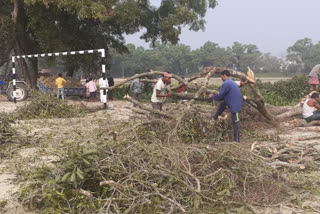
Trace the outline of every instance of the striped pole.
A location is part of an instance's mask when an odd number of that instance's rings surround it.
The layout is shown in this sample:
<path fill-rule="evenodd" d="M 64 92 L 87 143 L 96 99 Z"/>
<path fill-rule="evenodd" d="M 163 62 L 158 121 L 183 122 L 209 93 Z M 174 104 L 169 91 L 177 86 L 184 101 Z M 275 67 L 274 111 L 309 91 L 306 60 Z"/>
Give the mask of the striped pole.
<path fill-rule="evenodd" d="M 106 79 L 106 71 L 104 62 L 105 60 L 104 61 L 105 57 L 105 49 L 100 49 L 99 52 L 101 53 L 102 61 L 102 78 L 104 82 Z M 104 101 L 104 109 L 107 109 L 107 98 L 102 100 Z M 105 98 L 106 94 L 106 88 L 103 88 L 103 95 Z"/>
<path fill-rule="evenodd" d="M 86 54 L 101 53 L 101 56 L 103 60 L 105 57 L 105 49 L 94 49 L 92 50 L 86 50 L 74 51 L 66 52 L 46 53 L 29 55 L 12 56 L 12 65 L 13 85 L 13 91 L 14 103 L 16 103 L 16 81 L 15 62 L 15 58 L 28 58 L 41 57 L 45 57 L 60 56 L 75 55 L 79 54 L 81 55 Z M 102 77 L 104 81 L 106 78 L 105 65 L 103 61 L 102 66 Z M 107 104 L 105 99 L 104 104 L 104 109 L 106 109 L 107 108 Z M 106 90 L 104 87 L 103 92 L 103 94 L 106 95 Z"/>
<path fill-rule="evenodd" d="M 15 58 L 16 57 L 12 56 L 12 68 L 13 84 L 13 91 L 14 103 L 16 103 L 16 79 L 15 64 Z"/>

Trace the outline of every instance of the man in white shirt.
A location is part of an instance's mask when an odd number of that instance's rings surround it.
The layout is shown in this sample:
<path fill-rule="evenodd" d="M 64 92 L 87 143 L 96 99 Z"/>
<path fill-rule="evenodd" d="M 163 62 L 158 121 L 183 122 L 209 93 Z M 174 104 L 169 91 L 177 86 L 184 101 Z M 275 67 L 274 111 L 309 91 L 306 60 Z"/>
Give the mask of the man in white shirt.
<path fill-rule="evenodd" d="M 313 93 L 310 98 L 309 98 L 304 102 L 302 112 L 303 117 L 308 123 L 315 120 L 320 120 L 320 115 L 319 94 L 317 93 Z"/>
<path fill-rule="evenodd" d="M 102 77 L 99 80 L 100 97 L 100 98 L 102 104 L 103 103 L 107 103 L 107 95 L 108 89 L 105 88 L 107 88 L 109 87 L 108 80 L 106 77 L 104 81 Z M 104 89 L 107 89 L 106 90 L 105 96 L 104 93 Z"/>
<path fill-rule="evenodd" d="M 162 75 L 164 76 L 158 80 L 153 89 L 153 93 L 151 99 L 152 107 L 153 109 L 162 110 L 162 105 L 166 98 L 171 96 L 171 92 L 167 89 L 169 88 L 171 83 L 171 79 L 172 75 L 170 73 L 166 72 Z"/>

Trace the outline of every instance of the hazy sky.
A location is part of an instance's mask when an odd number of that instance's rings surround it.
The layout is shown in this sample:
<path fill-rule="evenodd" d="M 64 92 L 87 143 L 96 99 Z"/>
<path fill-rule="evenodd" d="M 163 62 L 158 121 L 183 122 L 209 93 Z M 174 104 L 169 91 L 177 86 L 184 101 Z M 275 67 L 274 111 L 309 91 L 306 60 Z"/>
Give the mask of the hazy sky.
<path fill-rule="evenodd" d="M 207 22 L 205 31 L 193 32 L 185 28 L 180 37 L 180 43 L 189 45 L 194 49 L 200 47 L 207 41 L 215 42 L 224 47 L 232 45 L 234 41 L 247 44 L 256 44 L 262 52 L 268 52 L 278 56 L 284 56 L 288 47 L 294 44 L 298 39 L 302 39 L 308 37 L 312 39 L 314 43 L 320 41 L 320 0 L 218 0 L 218 6 L 212 10 L 208 10 L 205 18 Z M 140 33 L 126 37 L 126 42 L 146 47 L 150 46 L 143 41 L 139 39 Z M 159 4 L 161 0 L 151 0 L 155 4 Z"/>

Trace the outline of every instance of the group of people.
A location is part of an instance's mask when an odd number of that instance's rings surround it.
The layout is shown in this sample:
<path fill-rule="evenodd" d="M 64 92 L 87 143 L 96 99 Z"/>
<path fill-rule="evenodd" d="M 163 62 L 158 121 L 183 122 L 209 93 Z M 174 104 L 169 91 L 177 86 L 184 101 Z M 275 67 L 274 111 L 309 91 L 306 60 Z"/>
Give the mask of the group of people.
<path fill-rule="evenodd" d="M 107 97 L 110 101 L 111 100 L 113 99 L 112 95 L 112 91 L 109 91 L 105 88 L 111 87 L 114 85 L 114 81 L 113 77 L 109 74 L 108 74 L 104 81 L 103 78 L 99 79 L 100 99 L 102 103 L 108 102 L 107 101 Z M 96 100 L 97 88 L 96 84 L 91 77 L 87 79 L 85 84 L 86 92 L 86 98 L 87 96 L 89 103 L 90 101 L 94 101 Z M 60 99 L 58 98 L 64 99 L 64 89 L 66 82 L 67 81 L 63 78 L 61 73 L 59 73 L 55 83 L 57 90 L 57 98 Z M 107 94 L 104 95 L 104 89 L 106 89 Z"/>
<path fill-rule="evenodd" d="M 111 89 L 109 92 L 107 88 L 110 87 L 114 86 L 114 81 L 113 77 L 109 74 L 108 73 L 107 78 L 103 79 L 102 76 L 99 80 L 100 99 L 100 100 L 102 103 L 106 103 L 107 101 L 107 99 L 112 100 L 113 100 L 112 93 Z M 86 95 L 88 99 L 89 103 L 91 100 L 91 102 L 96 100 L 97 88 L 96 84 L 93 80 L 92 78 L 87 79 L 85 84 L 86 90 Z M 104 89 L 105 89 L 107 93 L 105 95 L 104 93 Z"/>
<path fill-rule="evenodd" d="M 221 78 L 223 82 L 218 94 L 210 94 L 209 97 L 218 102 L 217 110 L 211 119 L 217 120 L 228 107 L 231 114 L 231 117 L 234 134 L 234 142 L 240 142 L 239 125 L 239 113 L 242 107 L 243 98 L 239 88 L 247 84 L 255 84 L 254 79 L 249 78 L 245 81 L 236 82 L 229 78 L 231 73 L 227 70 L 221 71 Z M 319 100 L 320 100 L 318 92 L 320 69 L 320 64 L 317 64 L 312 70 L 309 75 L 309 79 L 308 83 L 310 84 L 312 92 L 303 100 L 302 113 L 303 118 L 308 122 L 316 120 L 320 120 L 320 109 Z M 158 110 L 162 111 L 162 106 L 166 99 L 166 98 L 171 96 L 171 92 L 170 87 L 172 75 L 170 72 L 164 72 L 163 76 L 159 79 L 157 81 L 153 88 L 153 91 L 151 101 L 152 108 Z M 108 95 L 104 95 L 103 89 L 110 87 L 114 85 L 114 80 L 109 74 L 106 79 L 100 78 L 99 81 L 100 94 L 101 102 L 107 102 L 107 96 L 109 100 L 112 100 L 112 96 L 111 91 L 108 91 Z M 142 98 L 141 96 L 144 88 L 144 84 L 138 77 L 130 83 L 130 90 L 134 99 L 141 102 Z M 87 96 L 90 101 L 96 99 L 97 85 L 91 78 L 86 81 Z M 56 80 L 56 86 L 58 90 L 57 97 L 58 98 L 64 99 L 64 86 L 66 82 L 62 77 L 61 73 Z M 185 85 L 182 91 L 186 92 L 186 87 Z"/>

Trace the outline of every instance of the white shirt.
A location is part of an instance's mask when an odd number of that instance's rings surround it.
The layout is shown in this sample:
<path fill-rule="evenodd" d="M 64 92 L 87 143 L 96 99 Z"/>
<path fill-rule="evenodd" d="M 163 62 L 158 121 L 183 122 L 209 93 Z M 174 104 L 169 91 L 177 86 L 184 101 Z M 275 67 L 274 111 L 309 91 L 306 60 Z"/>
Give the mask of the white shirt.
<path fill-rule="evenodd" d="M 236 86 L 240 87 L 241 83 L 240 81 L 233 81 L 238 85 Z"/>
<path fill-rule="evenodd" d="M 103 78 L 100 78 L 99 80 L 100 96 L 101 103 L 107 103 L 107 92 L 105 96 L 103 91 L 103 89 L 109 87 L 108 81 L 106 77 L 104 81 Z M 109 89 L 106 89 L 106 93 L 108 90 Z"/>
<path fill-rule="evenodd" d="M 161 103 L 165 101 L 166 97 L 157 97 L 156 94 L 156 90 L 159 90 L 160 92 L 160 94 L 167 94 L 167 87 L 162 80 L 162 78 L 160 78 L 157 82 L 153 89 L 153 93 L 151 98 L 151 102 Z"/>
<path fill-rule="evenodd" d="M 101 91 L 104 87 L 105 88 L 109 87 L 108 81 L 106 77 L 104 81 L 103 78 L 100 78 L 99 81 L 99 87 Z M 106 91 L 108 91 L 107 89 Z"/>
<path fill-rule="evenodd" d="M 304 102 L 302 111 L 303 117 L 303 118 L 307 118 L 313 115 L 314 111 L 316 111 L 316 108 L 315 107 L 311 107 L 307 104 L 310 99 L 308 99 Z"/>

